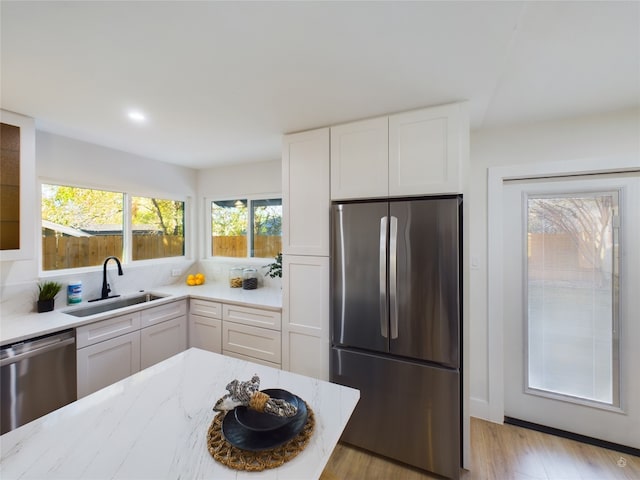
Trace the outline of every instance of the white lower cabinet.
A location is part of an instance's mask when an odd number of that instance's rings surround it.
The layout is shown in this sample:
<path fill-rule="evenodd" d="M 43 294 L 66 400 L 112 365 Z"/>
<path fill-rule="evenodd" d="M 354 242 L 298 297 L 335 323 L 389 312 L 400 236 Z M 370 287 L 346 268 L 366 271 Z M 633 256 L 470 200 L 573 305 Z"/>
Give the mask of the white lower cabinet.
<path fill-rule="evenodd" d="M 277 368 L 281 368 L 281 315 L 279 311 L 191 298 L 189 316 L 189 346 L 203 349 Z"/>
<path fill-rule="evenodd" d="M 222 304 L 218 302 L 196 299 L 191 299 L 189 313 L 189 346 L 206 350 L 221 354 L 222 352 Z"/>
<path fill-rule="evenodd" d="M 283 278 L 285 283 L 283 290 L 282 333 L 282 366 L 285 370 L 325 380 L 329 380 L 329 257 L 283 255 Z"/>
<path fill-rule="evenodd" d="M 221 354 L 222 352 L 222 320 L 191 314 L 189 316 L 189 346 L 198 348 Z"/>
<path fill-rule="evenodd" d="M 97 343 L 77 350 L 77 393 L 80 398 L 125 378 L 140 370 L 140 332 L 136 331 Z"/>
<path fill-rule="evenodd" d="M 143 368 L 153 365 L 186 349 L 187 345 L 187 331 L 186 300 L 181 300 L 131 313 L 114 317 L 78 327 L 76 331 L 77 343 L 77 385 L 78 399 L 129 376 Z"/>
<path fill-rule="evenodd" d="M 160 362 L 187 349 L 187 325 L 186 316 L 182 316 L 156 324 L 140 330 L 140 368 L 143 369 Z"/>

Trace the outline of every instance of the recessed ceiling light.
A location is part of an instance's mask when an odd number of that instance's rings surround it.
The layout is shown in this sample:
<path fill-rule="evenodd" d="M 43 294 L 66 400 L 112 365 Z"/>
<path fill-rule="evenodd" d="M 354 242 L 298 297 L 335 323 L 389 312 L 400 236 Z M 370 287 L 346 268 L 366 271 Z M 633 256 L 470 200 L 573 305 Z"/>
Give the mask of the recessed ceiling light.
<path fill-rule="evenodd" d="M 138 123 L 142 123 L 146 121 L 146 115 L 140 111 L 136 110 L 132 110 L 127 113 L 128 118 L 134 122 Z"/>

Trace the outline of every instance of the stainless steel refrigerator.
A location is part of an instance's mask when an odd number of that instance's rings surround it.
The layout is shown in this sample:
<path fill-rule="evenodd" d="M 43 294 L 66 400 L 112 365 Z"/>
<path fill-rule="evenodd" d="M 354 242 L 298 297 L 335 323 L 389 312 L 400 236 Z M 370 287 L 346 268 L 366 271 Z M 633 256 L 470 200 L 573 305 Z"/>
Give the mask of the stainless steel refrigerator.
<path fill-rule="evenodd" d="M 461 297 L 460 268 L 462 199 L 459 195 L 406 200 L 336 203 L 332 205 L 331 300 L 331 381 L 360 389 L 361 397 L 342 437 L 345 442 L 449 478 L 458 478 L 461 461 Z"/>

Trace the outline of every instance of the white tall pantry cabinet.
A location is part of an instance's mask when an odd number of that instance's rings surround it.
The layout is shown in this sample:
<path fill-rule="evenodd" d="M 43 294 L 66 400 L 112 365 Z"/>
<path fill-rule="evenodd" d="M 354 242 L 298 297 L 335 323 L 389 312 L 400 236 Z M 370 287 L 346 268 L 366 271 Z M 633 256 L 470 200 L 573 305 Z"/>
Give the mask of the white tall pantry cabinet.
<path fill-rule="evenodd" d="M 282 367 L 286 370 L 326 380 L 329 376 L 329 234 L 330 192 L 329 128 L 287 135 L 283 139 L 282 171 L 283 175 L 283 299 L 282 322 Z"/>

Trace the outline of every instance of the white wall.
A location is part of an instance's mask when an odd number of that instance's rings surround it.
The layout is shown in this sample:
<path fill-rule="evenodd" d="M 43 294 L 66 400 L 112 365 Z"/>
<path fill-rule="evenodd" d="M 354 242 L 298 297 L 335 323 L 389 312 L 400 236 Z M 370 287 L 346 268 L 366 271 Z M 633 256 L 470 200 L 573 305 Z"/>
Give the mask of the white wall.
<path fill-rule="evenodd" d="M 470 344 L 471 372 L 470 380 L 471 416 L 490 419 L 491 405 L 502 401 L 490 398 L 489 367 L 489 336 L 493 334 L 489 329 L 487 314 L 488 303 L 487 284 L 487 171 L 488 167 L 595 159 L 605 167 L 616 157 L 640 156 L 640 108 L 560 121 L 554 121 L 496 129 L 489 129 L 472 132 L 471 143 L 471 182 L 467 199 L 470 218 L 471 258 L 477 260 L 478 268 L 471 270 L 470 301 Z"/>
<path fill-rule="evenodd" d="M 277 193 L 282 193 L 281 170 L 281 159 L 275 160 L 218 167 L 198 171 L 197 187 L 200 197 L 207 196 L 223 196 L 227 195 Z"/>
<path fill-rule="evenodd" d="M 165 196 L 169 198 L 197 198 L 197 170 L 177 166 L 84 142 L 36 130 L 36 177 L 41 181 L 90 187 L 107 188 L 144 195 Z M 2 262 L 0 284 L 3 315 L 30 312 L 34 305 L 37 279 L 40 275 L 39 266 L 40 216 L 36 214 L 32 220 L 36 240 L 33 259 Z M 174 280 L 170 275 L 172 268 L 186 269 L 194 262 L 190 261 L 164 262 L 160 261 L 134 267 L 125 267 L 125 275 L 114 280 L 114 292 L 119 293 L 170 283 Z M 97 268 L 92 272 L 71 275 L 58 275 L 50 272 L 41 275 L 63 283 L 73 279 L 82 279 L 86 298 L 98 295 L 102 280 L 101 268 Z M 61 292 L 56 303 L 56 308 L 65 306 L 65 297 Z M 34 201 L 35 211 L 39 211 L 39 183 Z M 127 275 L 133 268 L 136 275 Z"/>
<path fill-rule="evenodd" d="M 189 168 L 181 167 L 120 151 L 40 131 L 36 133 L 36 174 L 39 178 L 63 182 L 75 182 L 90 186 L 95 184 L 101 187 L 111 187 L 117 190 L 131 190 L 144 194 L 162 194 L 195 197 L 197 171 Z"/>

